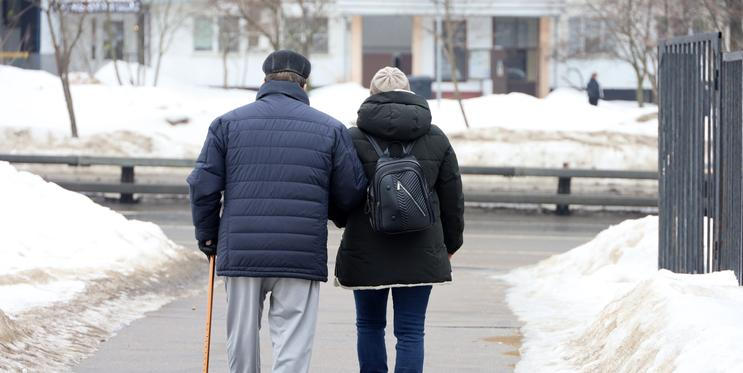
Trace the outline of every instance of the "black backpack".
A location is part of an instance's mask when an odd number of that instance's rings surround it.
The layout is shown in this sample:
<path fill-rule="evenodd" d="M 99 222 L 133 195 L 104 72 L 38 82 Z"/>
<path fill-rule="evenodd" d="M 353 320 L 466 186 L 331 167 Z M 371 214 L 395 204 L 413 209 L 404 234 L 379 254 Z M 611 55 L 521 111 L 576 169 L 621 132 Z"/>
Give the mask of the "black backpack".
<path fill-rule="evenodd" d="M 377 232 L 391 234 L 398 234 L 425 230 L 436 222 L 430 198 L 431 192 L 421 166 L 411 152 L 416 142 L 404 144 L 400 143 L 402 147 L 402 154 L 400 158 L 395 158 L 390 155 L 388 148 L 383 151 L 375 139 L 367 134 L 367 138 L 379 157 L 376 165 L 376 169 L 367 191 L 366 211 L 369 215 L 372 228 Z"/>

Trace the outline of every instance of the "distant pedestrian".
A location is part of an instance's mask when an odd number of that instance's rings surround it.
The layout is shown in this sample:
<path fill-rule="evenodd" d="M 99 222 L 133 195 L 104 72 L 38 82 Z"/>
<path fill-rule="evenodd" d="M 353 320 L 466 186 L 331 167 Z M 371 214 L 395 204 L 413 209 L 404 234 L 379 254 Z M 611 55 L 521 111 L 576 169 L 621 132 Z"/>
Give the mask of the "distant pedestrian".
<path fill-rule="evenodd" d="M 371 211 L 385 206 L 371 206 L 371 195 L 366 208 L 358 207 L 345 219 L 335 219 L 336 224 L 345 228 L 336 261 L 336 283 L 344 288 L 353 289 L 356 307 L 357 351 L 361 372 L 388 372 L 385 339 L 388 297 L 391 292 L 394 312 L 394 334 L 397 339 L 395 372 L 422 372 L 424 357 L 424 331 L 425 317 L 432 286 L 452 282 L 450 259 L 463 243 L 464 216 L 464 202 L 461 178 L 455 152 L 443 131 L 431 123 L 431 114 L 426 99 L 411 92 L 407 78 L 398 68 L 386 67 L 377 72 L 371 83 L 371 96 L 367 98 L 358 111 L 357 128 L 350 129 L 354 144 L 361 159 L 368 179 L 374 179 L 380 157 L 385 161 L 390 157 L 402 157 L 407 149 L 420 165 L 429 190 L 409 190 L 402 184 L 410 181 L 409 174 L 397 174 L 394 185 L 380 185 L 379 191 L 391 196 L 401 208 L 408 208 L 413 218 L 418 218 L 418 211 L 424 216 L 428 210 L 425 201 L 431 202 L 431 225 L 424 230 L 394 234 L 382 233 L 370 223 Z M 390 215 L 387 222 L 393 226 L 396 220 L 402 220 L 399 224 L 404 227 L 406 223 L 403 218 Z M 423 200 L 422 194 L 427 194 L 431 200 Z"/>
<path fill-rule="evenodd" d="M 266 80 L 259 90 L 254 103 L 238 108 L 215 119 L 209 128 L 206 140 L 193 172 L 188 176 L 192 212 L 199 248 L 208 256 L 216 255 L 217 274 L 225 277 L 227 300 L 227 350 L 230 372 L 255 373 L 260 371 L 259 332 L 264 300 L 270 294 L 268 317 L 273 347 L 273 373 L 308 373 L 316 324 L 320 281 L 327 281 L 327 223 L 329 214 L 347 214 L 363 201 L 367 181 L 347 128 L 337 120 L 308 106 L 309 100 L 304 88 L 311 69 L 310 62 L 299 53 L 283 50 L 269 54 L 263 65 Z"/>
<path fill-rule="evenodd" d="M 602 96 L 600 86 L 597 80 L 597 73 L 593 73 L 589 82 L 587 86 L 587 91 L 589 103 L 594 106 L 597 106 L 599 100 Z"/>

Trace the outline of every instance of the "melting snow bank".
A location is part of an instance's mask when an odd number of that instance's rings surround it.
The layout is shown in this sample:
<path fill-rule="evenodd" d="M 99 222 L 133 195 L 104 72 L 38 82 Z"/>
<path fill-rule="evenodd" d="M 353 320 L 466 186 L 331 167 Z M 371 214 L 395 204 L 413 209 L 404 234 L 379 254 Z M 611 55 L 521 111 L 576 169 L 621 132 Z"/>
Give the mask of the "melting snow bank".
<path fill-rule="evenodd" d="M 743 357 L 738 346 L 743 337 L 743 288 L 738 287 L 734 274 L 728 271 L 703 275 L 683 275 L 657 269 L 658 220 L 654 215 L 642 219 L 626 221 L 602 232 L 592 241 L 563 254 L 551 257 L 533 266 L 516 269 L 503 278 L 512 285 L 507 295 L 508 304 L 524 324 L 522 331 L 524 341 L 521 350 L 522 359 L 516 367 L 516 372 L 723 372 L 743 371 Z"/>
<path fill-rule="evenodd" d="M 67 369 L 93 351 L 98 344 L 126 324 L 186 293 L 202 265 L 195 254 L 176 246 L 155 224 L 130 220 L 111 210 L 96 204 L 85 196 L 65 190 L 32 174 L 18 171 L 7 163 L 0 162 L 0 234 L 3 238 L 0 266 L 0 367 L 11 370 L 58 371 Z"/>
<path fill-rule="evenodd" d="M 229 90 L 184 85 L 171 79 L 163 79 L 158 87 L 118 85 L 110 63 L 95 76 L 104 84 L 73 84 L 72 88 L 80 138 L 70 138 L 66 107 L 58 78 L 47 72 L 0 66 L 0 88 L 0 107 L 0 152 L 195 158 L 200 150 L 209 125 L 214 118 L 237 107 L 255 101 L 255 91 Z M 651 105 L 641 109 L 631 102 L 602 102 L 597 108 L 588 104 L 582 92 L 560 89 L 541 99 L 518 93 L 489 95 L 462 101 L 472 129 L 466 129 L 457 101 L 446 99 L 429 101 L 434 122 L 451 137 L 461 164 L 473 166 L 495 166 L 562 167 L 565 162 L 572 168 L 642 169 L 653 170 L 657 168 L 657 106 Z M 333 116 L 348 125 L 355 123 L 359 107 L 370 93 L 355 82 L 313 89 L 309 94 L 312 106 Z M 138 71 L 137 67 L 120 63 L 121 73 Z"/>

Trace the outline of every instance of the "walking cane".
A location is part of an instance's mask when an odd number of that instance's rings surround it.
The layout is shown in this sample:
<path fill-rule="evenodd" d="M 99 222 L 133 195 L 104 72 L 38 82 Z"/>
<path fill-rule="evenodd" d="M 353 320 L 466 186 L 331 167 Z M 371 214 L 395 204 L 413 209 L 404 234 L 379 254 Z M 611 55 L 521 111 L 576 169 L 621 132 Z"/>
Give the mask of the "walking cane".
<path fill-rule="evenodd" d="M 209 258 L 209 263 L 210 267 L 209 274 L 208 297 L 207 306 L 206 331 L 204 343 L 204 352 L 203 369 L 203 373 L 208 373 L 209 369 L 209 359 L 210 347 L 211 327 L 213 303 L 213 295 L 215 264 L 215 256 L 211 255 Z"/>

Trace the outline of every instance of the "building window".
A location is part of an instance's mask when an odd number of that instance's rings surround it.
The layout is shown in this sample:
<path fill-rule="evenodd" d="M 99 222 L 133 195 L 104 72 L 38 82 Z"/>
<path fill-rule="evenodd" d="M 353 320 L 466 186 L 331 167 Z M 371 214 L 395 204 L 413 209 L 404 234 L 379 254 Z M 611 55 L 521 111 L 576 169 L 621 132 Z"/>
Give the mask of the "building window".
<path fill-rule="evenodd" d="M 209 51 L 213 50 L 213 29 L 212 20 L 207 17 L 194 17 L 193 40 L 193 45 L 194 51 Z"/>
<path fill-rule="evenodd" d="M 494 46 L 505 49 L 529 49 L 538 47 L 538 32 L 539 30 L 537 18 L 525 18 L 503 17 L 497 17 L 494 21 Z"/>
<path fill-rule="evenodd" d="M 325 17 L 318 17 L 310 20 L 312 27 L 304 27 L 304 23 L 301 18 L 291 18 L 287 19 L 284 29 L 284 39 L 286 47 L 300 52 L 304 50 L 304 47 L 307 42 L 305 38 L 312 38 L 309 47 L 309 52 L 320 54 L 328 53 L 329 49 L 328 24 L 328 19 Z"/>
<path fill-rule="evenodd" d="M 124 53 L 124 25 L 123 21 L 105 21 L 104 26 L 105 33 L 104 52 L 104 59 L 123 59 Z"/>
<path fill-rule="evenodd" d="M 611 36 L 610 28 L 608 24 L 597 18 L 581 17 L 570 17 L 568 20 L 568 51 L 571 56 L 579 55 L 605 53 L 614 49 L 614 40 Z"/>
<path fill-rule="evenodd" d="M 452 75 L 451 62 L 449 59 L 449 55 L 445 49 L 448 45 L 444 41 L 449 40 L 449 31 L 447 25 L 451 25 L 453 54 L 457 81 L 463 81 L 468 79 L 467 69 L 468 63 L 466 21 L 442 22 L 441 44 L 440 49 L 442 66 L 441 67 L 441 79 L 445 81 L 452 81 Z"/>
<path fill-rule="evenodd" d="M 240 37 L 239 33 L 240 27 L 240 18 L 236 16 L 223 16 L 219 18 L 219 52 L 226 52 L 230 53 L 239 51 L 239 47 Z"/>

